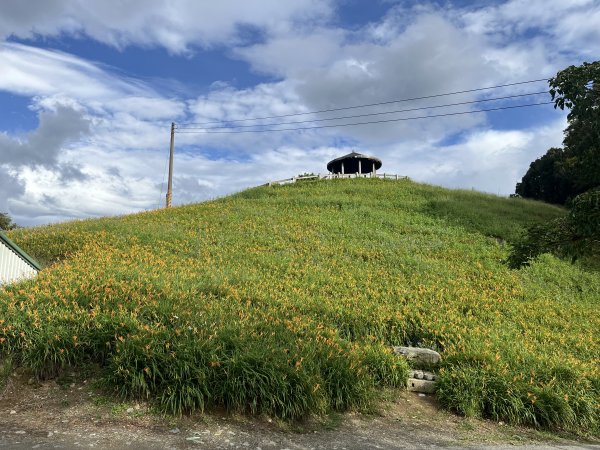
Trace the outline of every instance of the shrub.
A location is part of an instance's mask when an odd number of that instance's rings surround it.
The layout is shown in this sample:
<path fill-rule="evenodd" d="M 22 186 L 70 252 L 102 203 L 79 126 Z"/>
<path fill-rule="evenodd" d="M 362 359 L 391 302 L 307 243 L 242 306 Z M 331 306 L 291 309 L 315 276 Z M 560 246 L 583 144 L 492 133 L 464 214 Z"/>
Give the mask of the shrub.
<path fill-rule="evenodd" d="M 544 224 L 537 224 L 530 227 L 524 237 L 514 245 L 507 261 L 512 268 L 517 268 L 528 264 L 530 260 L 543 253 L 550 253 L 562 258 L 572 259 L 573 262 L 581 258 L 594 260 L 600 258 L 600 188 L 596 188 L 578 196 L 573 200 L 571 212 L 565 217 L 554 220 Z"/>

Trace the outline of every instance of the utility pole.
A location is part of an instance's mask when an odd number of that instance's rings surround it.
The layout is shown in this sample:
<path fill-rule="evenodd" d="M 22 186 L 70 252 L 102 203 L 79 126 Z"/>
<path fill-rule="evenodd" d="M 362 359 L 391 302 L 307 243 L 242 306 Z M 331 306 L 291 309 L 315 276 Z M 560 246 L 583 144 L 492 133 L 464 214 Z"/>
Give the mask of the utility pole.
<path fill-rule="evenodd" d="M 173 168 L 174 146 L 175 128 L 175 124 L 173 121 L 171 125 L 170 146 L 169 165 L 168 182 L 168 186 L 166 196 L 166 208 L 170 208 L 172 199 L 172 188 Z"/>

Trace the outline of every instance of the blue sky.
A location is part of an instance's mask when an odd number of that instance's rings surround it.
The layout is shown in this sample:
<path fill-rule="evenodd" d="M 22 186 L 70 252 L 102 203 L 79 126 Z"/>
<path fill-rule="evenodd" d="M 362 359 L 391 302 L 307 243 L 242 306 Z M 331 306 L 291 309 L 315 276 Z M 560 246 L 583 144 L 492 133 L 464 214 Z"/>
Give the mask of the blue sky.
<path fill-rule="evenodd" d="M 135 0 L 92 2 L 82 0 L 4 1 L 0 3 L 0 207 L 23 226 L 80 218 L 120 214 L 156 208 L 164 202 L 164 179 L 171 123 L 218 122 L 307 112 L 418 97 L 551 77 L 568 65 L 595 60 L 600 52 L 600 0 L 557 0 L 461 1 L 273 0 L 204 2 L 191 0 Z M 418 181 L 509 195 L 534 159 L 562 141 L 565 113 L 546 106 L 349 127 L 336 127 L 292 132 L 243 134 L 177 134 L 173 201 L 178 204 L 205 200 L 303 172 L 324 172 L 328 160 L 354 150 L 381 157 L 384 172 L 406 175 Z M 545 82 L 340 112 L 307 114 L 277 121 L 310 120 L 479 100 L 548 90 Z M 379 117 L 384 118 L 459 112 L 549 100 L 547 93 L 531 97 L 426 110 Z"/>

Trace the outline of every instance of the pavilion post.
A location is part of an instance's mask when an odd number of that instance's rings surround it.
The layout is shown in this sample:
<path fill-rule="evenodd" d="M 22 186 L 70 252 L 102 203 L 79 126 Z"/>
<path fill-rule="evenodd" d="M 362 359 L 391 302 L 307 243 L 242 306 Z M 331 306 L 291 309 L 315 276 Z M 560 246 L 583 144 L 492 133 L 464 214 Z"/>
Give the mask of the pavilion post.
<path fill-rule="evenodd" d="M 362 172 L 361 164 L 361 160 L 359 158 L 358 163 L 358 174 L 360 175 Z"/>
<path fill-rule="evenodd" d="M 341 174 L 344 175 L 345 173 L 344 168 L 344 164 L 342 161 L 341 166 Z"/>

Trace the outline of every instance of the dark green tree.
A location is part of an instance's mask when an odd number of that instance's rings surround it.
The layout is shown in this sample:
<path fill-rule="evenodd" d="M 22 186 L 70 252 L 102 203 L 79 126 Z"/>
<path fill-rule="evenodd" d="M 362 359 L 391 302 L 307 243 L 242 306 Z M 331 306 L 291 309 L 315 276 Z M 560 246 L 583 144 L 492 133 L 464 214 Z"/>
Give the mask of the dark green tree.
<path fill-rule="evenodd" d="M 513 246 L 508 262 L 511 267 L 516 268 L 528 264 L 531 259 L 543 253 L 551 253 L 559 257 L 571 259 L 570 261 L 583 260 L 590 266 L 600 268 L 600 188 L 596 188 L 579 195 L 574 199 L 572 208 L 568 215 L 547 223 L 535 225 L 529 228 L 526 236 Z"/>
<path fill-rule="evenodd" d="M 594 267 L 600 266 L 600 61 L 567 67 L 550 80 L 550 93 L 557 109 L 569 108 L 567 127 L 562 149 L 552 148 L 543 156 L 531 164 L 528 171 L 516 188 L 516 193 L 523 197 L 533 198 L 555 203 L 567 203 L 571 200 L 571 210 L 568 215 L 551 222 L 533 226 L 522 239 L 513 246 L 508 262 L 513 267 L 520 267 L 541 253 L 552 253 L 560 257 L 569 258 L 573 261 L 582 260 Z"/>
<path fill-rule="evenodd" d="M 527 172 L 520 183 L 517 183 L 515 193 L 522 197 L 542 200 L 550 203 L 563 204 L 574 194 L 575 188 L 569 176 L 568 163 L 568 158 L 563 148 L 550 148 L 546 154 L 531 163 Z"/>
<path fill-rule="evenodd" d="M 1 213 L 0 211 L 0 229 L 5 230 L 9 230 L 13 229 L 17 227 L 17 225 L 13 223 L 11 218 L 10 217 L 7 213 Z"/>
<path fill-rule="evenodd" d="M 564 149 L 551 148 L 544 156 L 533 162 L 521 182 L 517 184 L 516 193 L 523 197 L 532 198 L 554 203 L 564 204 L 583 192 L 600 185 L 600 61 L 584 63 L 580 66 L 571 66 L 559 72 L 549 81 L 551 95 L 557 109 L 569 108 L 568 122 L 563 143 Z"/>
<path fill-rule="evenodd" d="M 559 72 L 555 77 L 550 80 L 550 93 L 555 104 L 555 108 L 569 108 L 568 122 L 563 143 L 567 160 L 565 168 L 573 182 L 574 188 L 577 194 L 581 193 L 600 185 L 600 61 L 589 63 L 585 62 L 580 66 L 571 66 Z"/>

